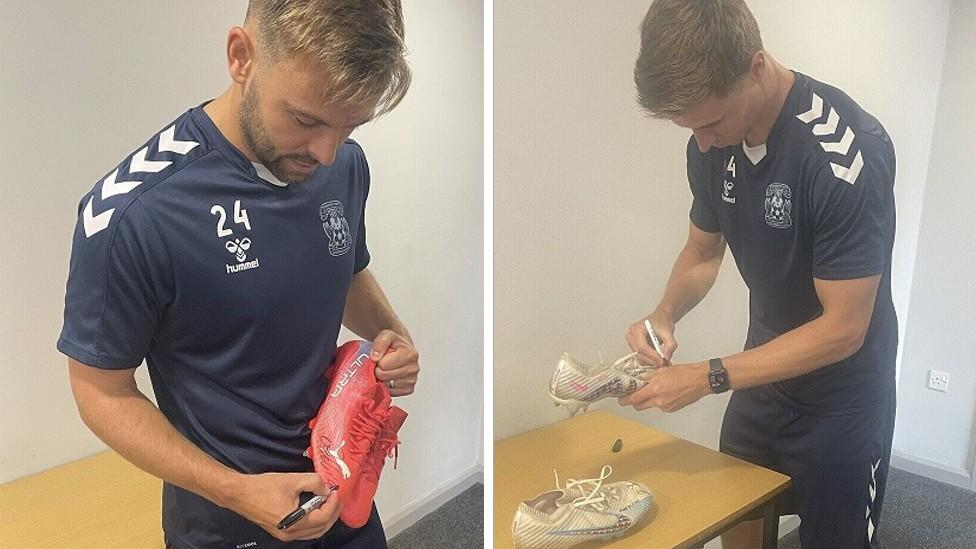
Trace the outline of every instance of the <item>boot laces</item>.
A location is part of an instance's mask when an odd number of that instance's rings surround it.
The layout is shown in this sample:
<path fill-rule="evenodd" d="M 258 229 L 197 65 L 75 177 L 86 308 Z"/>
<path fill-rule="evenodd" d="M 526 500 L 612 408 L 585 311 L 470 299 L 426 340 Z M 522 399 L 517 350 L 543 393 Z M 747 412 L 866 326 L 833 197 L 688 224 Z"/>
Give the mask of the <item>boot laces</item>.
<path fill-rule="evenodd" d="M 400 442 L 395 432 L 384 427 L 379 433 L 373 443 L 368 458 L 377 469 L 381 467 L 386 458 L 390 457 L 394 457 L 394 469 L 396 469 L 398 460 L 398 449 Z"/>
<path fill-rule="evenodd" d="M 577 508 L 590 507 L 597 510 L 606 510 L 607 504 L 617 499 L 617 495 L 614 491 L 602 486 L 604 481 L 612 474 L 612 468 L 609 464 L 602 467 L 600 476 L 595 478 L 578 480 L 568 478 L 565 487 L 560 487 L 558 474 L 554 468 L 553 470 L 555 477 L 557 489 L 567 492 L 576 487 L 579 486 L 584 494 L 573 499 L 572 505 Z"/>
<path fill-rule="evenodd" d="M 641 377 L 648 372 L 654 369 L 652 366 L 641 364 L 637 358 L 637 353 L 633 352 L 615 361 L 612 367 L 629 375 L 636 377 Z M 601 364 L 603 359 L 601 354 Z"/>
<path fill-rule="evenodd" d="M 351 421 L 349 432 L 350 436 L 346 439 L 356 455 L 368 455 L 372 448 L 373 443 L 382 428 L 382 418 L 376 415 L 373 408 L 375 404 L 372 399 L 363 398 L 356 403 L 356 412 Z"/>

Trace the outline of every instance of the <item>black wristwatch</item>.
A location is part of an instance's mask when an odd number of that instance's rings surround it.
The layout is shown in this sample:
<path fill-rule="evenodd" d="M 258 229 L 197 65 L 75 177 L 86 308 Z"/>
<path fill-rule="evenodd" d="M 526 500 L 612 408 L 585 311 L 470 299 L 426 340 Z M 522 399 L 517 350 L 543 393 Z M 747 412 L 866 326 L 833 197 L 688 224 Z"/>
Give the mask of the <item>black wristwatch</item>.
<path fill-rule="evenodd" d="M 709 360 L 709 372 L 708 374 L 711 391 L 716 394 L 725 392 L 730 389 L 730 385 L 727 371 L 720 358 L 713 358 Z"/>

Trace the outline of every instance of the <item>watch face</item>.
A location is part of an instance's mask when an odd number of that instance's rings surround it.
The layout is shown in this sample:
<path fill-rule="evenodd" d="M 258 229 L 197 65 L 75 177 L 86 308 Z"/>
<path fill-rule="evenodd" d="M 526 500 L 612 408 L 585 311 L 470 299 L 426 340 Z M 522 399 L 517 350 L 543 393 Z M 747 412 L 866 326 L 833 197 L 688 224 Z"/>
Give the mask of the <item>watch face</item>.
<path fill-rule="evenodd" d="M 714 393 L 719 393 L 727 391 L 729 388 L 727 372 L 723 371 L 716 372 L 710 372 L 710 382 L 711 388 Z"/>
<path fill-rule="evenodd" d="M 709 379 L 710 387 L 713 393 L 721 393 L 730 389 L 726 370 L 720 359 L 714 358 L 709 361 Z"/>

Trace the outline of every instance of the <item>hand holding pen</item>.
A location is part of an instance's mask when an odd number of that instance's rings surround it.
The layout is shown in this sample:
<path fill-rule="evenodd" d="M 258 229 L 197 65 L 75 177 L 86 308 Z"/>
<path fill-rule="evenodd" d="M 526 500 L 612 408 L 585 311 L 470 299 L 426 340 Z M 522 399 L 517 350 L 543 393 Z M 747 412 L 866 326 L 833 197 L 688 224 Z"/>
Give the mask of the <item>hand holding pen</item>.
<path fill-rule="evenodd" d="M 319 495 L 315 495 L 286 516 L 277 524 L 277 529 L 282 530 L 287 529 L 326 502 L 327 497 Z"/>
<path fill-rule="evenodd" d="M 648 342 L 652 345 L 654 349 L 662 359 L 665 366 L 670 366 L 671 364 L 669 359 L 664 354 L 662 342 L 648 319 L 644 319 L 644 325 L 647 335 Z"/>
<path fill-rule="evenodd" d="M 340 506 L 339 497 L 333 497 L 334 491 L 314 472 L 271 472 L 256 474 L 236 474 L 232 483 L 233 489 L 225 501 L 227 507 L 260 527 L 276 539 L 282 541 L 317 540 L 327 533 L 339 518 Z"/>

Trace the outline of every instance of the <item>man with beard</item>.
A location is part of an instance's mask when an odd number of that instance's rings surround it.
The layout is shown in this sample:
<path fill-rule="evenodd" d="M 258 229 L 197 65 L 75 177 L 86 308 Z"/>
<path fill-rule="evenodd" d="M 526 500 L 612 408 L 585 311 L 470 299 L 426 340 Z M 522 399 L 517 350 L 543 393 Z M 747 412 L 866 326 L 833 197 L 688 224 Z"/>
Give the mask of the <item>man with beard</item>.
<path fill-rule="evenodd" d="M 393 109 L 406 93 L 411 75 L 404 58 L 402 10 L 398 0 L 250 0 L 244 26 L 230 29 L 225 50 L 232 83 L 222 95 L 181 115 L 104 176 L 80 202 L 65 301 L 64 324 L 57 348 L 69 357 L 70 383 L 82 418 L 95 434 L 128 460 L 163 480 L 163 524 L 167 547 L 385 547 L 385 536 L 375 506 L 367 526 L 353 530 L 338 521 L 336 497 L 285 531 L 275 525 L 297 506 L 301 493 L 330 494 L 303 453 L 308 444 L 308 423 L 327 392 L 323 370 L 333 359 L 340 324 L 373 343 L 378 378 L 387 383 L 393 396 L 411 395 L 420 369 L 411 338 L 368 269 L 364 214 L 370 179 L 364 152 L 349 136 L 355 128 Z M 133 372 L 145 358 L 159 408 L 137 388 Z"/>

